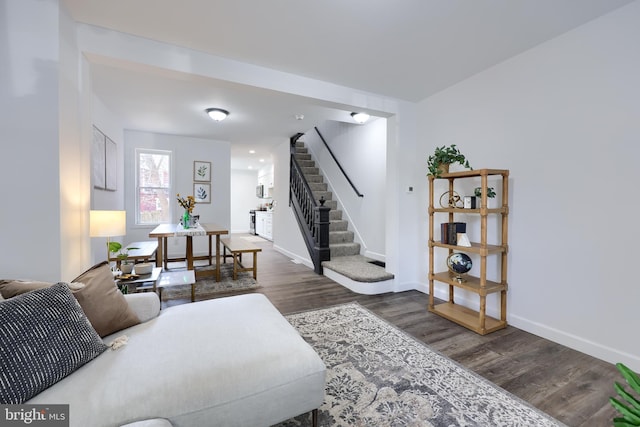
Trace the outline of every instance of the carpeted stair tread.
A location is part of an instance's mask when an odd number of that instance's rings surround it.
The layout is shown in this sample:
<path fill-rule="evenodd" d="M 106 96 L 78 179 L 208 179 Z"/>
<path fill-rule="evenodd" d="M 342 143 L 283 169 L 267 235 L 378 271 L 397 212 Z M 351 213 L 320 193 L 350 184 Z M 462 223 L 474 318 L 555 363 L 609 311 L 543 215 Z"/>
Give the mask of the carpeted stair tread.
<path fill-rule="evenodd" d="M 345 256 L 356 255 L 360 253 L 360 243 L 330 243 L 329 247 L 331 258 Z"/>
<path fill-rule="evenodd" d="M 354 256 L 334 257 L 329 261 L 322 262 L 323 267 L 334 271 L 355 281 L 362 282 L 376 282 L 394 279 L 394 274 L 387 272 L 383 268 L 367 261 L 371 259 L 359 255 Z"/>

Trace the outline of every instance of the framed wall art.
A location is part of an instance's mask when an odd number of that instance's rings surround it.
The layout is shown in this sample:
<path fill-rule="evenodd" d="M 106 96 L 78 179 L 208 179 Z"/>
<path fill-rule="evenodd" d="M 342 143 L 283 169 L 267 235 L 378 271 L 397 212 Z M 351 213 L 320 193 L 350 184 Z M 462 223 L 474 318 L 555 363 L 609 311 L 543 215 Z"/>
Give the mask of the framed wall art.
<path fill-rule="evenodd" d="M 111 138 L 106 137 L 105 148 L 105 176 L 106 190 L 113 191 L 117 191 L 117 146 L 115 142 L 110 139 Z"/>
<path fill-rule="evenodd" d="M 197 203 L 207 204 L 211 203 L 211 184 L 207 183 L 194 183 L 194 197 Z"/>
<path fill-rule="evenodd" d="M 107 136 L 94 125 L 92 136 L 92 153 L 91 157 L 92 171 L 93 187 L 97 189 L 112 191 L 117 191 L 117 144 Z"/>
<path fill-rule="evenodd" d="M 91 157 L 93 186 L 97 189 L 106 189 L 106 183 L 105 181 L 106 177 L 105 173 L 106 169 L 105 162 L 105 151 L 106 137 L 97 127 L 93 126 L 92 143 L 92 153 Z"/>
<path fill-rule="evenodd" d="M 194 167 L 193 180 L 196 182 L 211 182 L 211 162 L 203 161 L 194 161 Z"/>

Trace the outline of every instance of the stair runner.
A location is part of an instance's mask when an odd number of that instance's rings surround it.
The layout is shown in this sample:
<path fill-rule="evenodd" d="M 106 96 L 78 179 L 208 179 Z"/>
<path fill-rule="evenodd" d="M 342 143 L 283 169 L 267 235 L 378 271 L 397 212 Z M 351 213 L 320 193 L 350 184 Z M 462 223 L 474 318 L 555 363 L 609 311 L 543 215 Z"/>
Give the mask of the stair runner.
<path fill-rule="evenodd" d="M 297 141 L 296 146 L 296 159 L 317 201 L 322 197 L 326 200 L 325 205 L 330 208 L 329 245 L 331 260 L 322 263 L 323 268 L 328 268 L 355 281 L 364 282 L 375 282 L 389 280 L 395 277 L 382 267 L 371 263 L 373 259 L 360 255 L 361 247 L 359 243 L 354 242 L 354 233 L 348 229 L 348 221 L 342 218 L 342 210 L 338 209 L 337 201 L 333 200 L 332 193 L 311 156 L 303 141 Z"/>

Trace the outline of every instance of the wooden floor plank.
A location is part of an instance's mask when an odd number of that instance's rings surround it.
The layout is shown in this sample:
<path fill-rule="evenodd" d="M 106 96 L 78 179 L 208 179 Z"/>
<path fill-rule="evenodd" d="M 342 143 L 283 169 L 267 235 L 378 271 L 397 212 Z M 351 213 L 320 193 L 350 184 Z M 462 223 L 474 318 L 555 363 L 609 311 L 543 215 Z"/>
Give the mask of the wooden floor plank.
<path fill-rule="evenodd" d="M 356 294 L 323 276 L 316 275 L 311 268 L 294 262 L 272 248 L 272 242 L 256 242 L 263 250 L 258 256 L 261 270 L 258 282 L 262 286 L 257 292 L 265 294 L 282 313 L 286 314 L 331 306 L 355 301 L 434 349 L 533 405 L 569 426 L 582 427 L 610 426 L 616 413 L 607 400 L 614 394 L 613 383 L 621 380 L 615 366 L 510 326 L 502 330 L 482 336 L 427 311 L 428 296 L 418 291 L 411 291 L 368 296 Z M 189 301 L 163 301 L 163 307 Z"/>

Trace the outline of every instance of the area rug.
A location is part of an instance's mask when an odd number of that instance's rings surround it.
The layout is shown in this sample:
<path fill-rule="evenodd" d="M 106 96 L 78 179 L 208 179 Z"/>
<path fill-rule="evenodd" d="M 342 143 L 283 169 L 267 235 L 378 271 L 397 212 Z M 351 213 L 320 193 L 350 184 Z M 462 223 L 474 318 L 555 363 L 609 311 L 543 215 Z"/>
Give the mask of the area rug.
<path fill-rule="evenodd" d="M 205 299 L 231 295 L 253 291 L 259 288 L 259 285 L 253 277 L 253 272 L 239 272 L 237 280 L 233 280 L 233 263 L 223 263 L 221 266 L 221 279 L 219 282 L 215 280 L 215 276 L 197 279 L 195 290 L 196 300 L 203 298 Z M 163 289 L 162 296 L 163 301 L 178 299 L 191 299 L 191 285 L 185 285 L 183 286 L 172 286 Z M 196 267 L 197 271 L 206 270 L 213 268 L 207 265 L 206 267 Z"/>
<path fill-rule="evenodd" d="M 563 425 L 520 399 L 438 353 L 356 303 L 285 316 L 288 320 L 318 353 L 328 368 L 325 400 L 319 412 L 319 426 L 366 426 L 505 427 L 546 427 Z M 278 425 L 282 427 L 310 425 L 310 414 L 305 414 Z"/>

